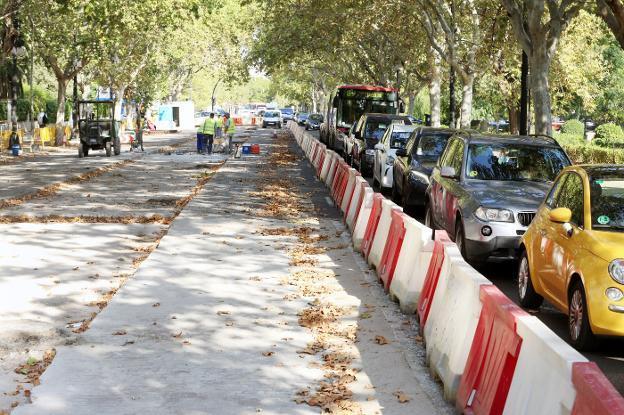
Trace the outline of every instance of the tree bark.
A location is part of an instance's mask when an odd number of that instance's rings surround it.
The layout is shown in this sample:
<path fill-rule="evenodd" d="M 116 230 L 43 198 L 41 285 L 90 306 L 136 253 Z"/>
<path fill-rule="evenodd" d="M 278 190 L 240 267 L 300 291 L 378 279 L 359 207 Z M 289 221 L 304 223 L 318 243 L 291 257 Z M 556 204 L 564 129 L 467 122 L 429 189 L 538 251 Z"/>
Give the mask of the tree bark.
<path fill-rule="evenodd" d="M 429 88 L 430 114 L 432 127 L 440 127 L 441 121 L 441 85 L 440 62 L 440 58 L 436 56 L 432 59 L 432 63 L 430 67 Z M 434 52 L 431 52 L 435 55 L 438 55 Z"/>
<path fill-rule="evenodd" d="M 60 78 L 62 79 L 57 79 L 57 105 L 58 105 L 56 117 L 56 131 L 55 142 L 57 146 L 63 145 L 64 137 L 65 110 L 67 86 L 68 79 Z"/>
<path fill-rule="evenodd" d="M 513 105 L 508 105 L 508 112 L 510 127 L 510 133 L 514 135 L 518 135 L 520 133 L 519 130 L 519 124 L 520 112 L 516 104 L 511 104 Z"/>
<path fill-rule="evenodd" d="M 472 113 L 473 99 L 474 83 L 475 77 L 474 73 L 468 73 L 467 76 L 463 76 L 462 79 L 463 84 L 462 89 L 461 111 L 460 118 L 460 128 L 469 128 L 472 120 Z"/>
<path fill-rule="evenodd" d="M 624 3 L 620 0 L 597 0 L 598 10 L 599 15 L 609 27 L 623 49 L 624 47 Z"/>
<path fill-rule="evenodd" d="M 535 52 L 529 57 L 531 70 L 529 78 L 529 82 L 531 86 L 532 97 L 535 116 L 535 134 L 541 134 L 552 135 L 552 124 L 551 103 L 549 89 L 549 70 L 551 59 L 546 50 L 539 48 L 535 48 Z"/>

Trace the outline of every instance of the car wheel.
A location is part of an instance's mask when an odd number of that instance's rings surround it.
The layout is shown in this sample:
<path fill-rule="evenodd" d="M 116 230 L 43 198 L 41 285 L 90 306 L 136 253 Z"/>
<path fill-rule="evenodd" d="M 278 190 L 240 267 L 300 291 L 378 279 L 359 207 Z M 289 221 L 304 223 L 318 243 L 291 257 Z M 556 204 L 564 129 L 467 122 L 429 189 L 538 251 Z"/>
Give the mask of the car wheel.
<path fill-rule="evenodd" d="M 425 208 L 425 226 L 426 226 L 433 230 L 437 230 L 433 219 L 433 213 L 429 203 L 427 204 Z"/>
<path fill-rule="evenodd" d="M 467 260 L 466 246 L 464 229 L 461 220 L 457 220 L 455 228 L 455 241 L 454 241 L 458 248 L 463 258 Z"/>
<path fill-rule="evenodd" d="M 517 276 L 518 280 L 518 296 L 520 305 L 525 308 L 534 309 L 538 309 L 542 304 L 544 299 L 541 295 L 537 294 L 532 283 L 528 258 L 526 251 L 524 251 L 521 256 L 519 263 Z"/>
<path fill-rule="evenodd" d="M 262 128 L 267 128 L 267 126 L 264 122 L 262 125 Z"/>
<path fill-rule="evenodd" d="M 307 124 L 305 127 L 306 132 L 307 131 L 309 131 L 309 127 Z"/>
<path fill-rule="evenodd" d="M 84 147 L 83 143 L 80 143 L 78 147 L 78 156 L 79 158 L 83 158 L 85 156 L 84 151 Z"/>
<path fill-rule="evenodd" d="M 110 141 L 109 141 L 105 143 L 105 148 L 106 156 L 109 157 L 111 156 L 112 152 L 112 146 Z"/>
<path fill-rule="evenodd" d="M 121 144 L 120 139 L 118 136 L 115 140 L 114 151 L 114 153 L 116 156 L 120 155 L 121 151 Z"/>
<path fill-rule="evenodd" d="M 282 128 L 282 124 L 280 122 L 278 125 L 278 129 L 281 129 Z"/>
<path fill-rule="evenodd" d="M 569 332 L 572 345 L 578 350 L 585 351 L 591 350 L 596 346 L 597 340 L 591 329 L 589 324 L 587 304 L 583 285 L 580 281 L 576 281 L 571 288 L 568 308 Z"/>

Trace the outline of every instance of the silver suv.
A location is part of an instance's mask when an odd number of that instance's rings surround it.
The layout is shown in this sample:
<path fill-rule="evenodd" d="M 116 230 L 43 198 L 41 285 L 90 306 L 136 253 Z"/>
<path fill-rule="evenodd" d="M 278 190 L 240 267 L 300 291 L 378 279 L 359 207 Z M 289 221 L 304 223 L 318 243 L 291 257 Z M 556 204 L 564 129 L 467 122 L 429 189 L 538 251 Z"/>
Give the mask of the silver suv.
<path fill-rule="evenodd" d="M 425 220 L 428 226 L 446 230 L 455 241 L 464 257 L 473 264 L 490 260 L 504 260 L 515 259 L 520 240 L 535 215 L 537 209 L 560 171 L 571 163 L 567 155 L 554 139 L 544 136 L 501 136 L 473 135 L 461 131 L 449 139 L 447 145 L 431 175 L 426 197 Z"/>

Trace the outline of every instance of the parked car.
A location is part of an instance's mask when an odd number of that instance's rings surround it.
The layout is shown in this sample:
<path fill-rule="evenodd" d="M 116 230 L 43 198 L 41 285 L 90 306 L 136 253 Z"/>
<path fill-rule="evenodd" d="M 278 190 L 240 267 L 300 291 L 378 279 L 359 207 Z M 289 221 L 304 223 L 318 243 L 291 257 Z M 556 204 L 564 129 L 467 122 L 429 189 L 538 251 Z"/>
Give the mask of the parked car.
<path fill-rule="evenodd" d="M 264 112 L 264 114 L 262 124 L 262 128 L 266 128 L 270 125 L 276 126 L 277 128 L 281 128 L 282 126 L 282 116 L 280 111 L 272 110 L 268 110 Z"/>
<path fill-rule="evenodd" d="M 516 259 L 521 237 L 526 231 L 551 184 L 562 169 L 570 165 L 570 159 L 556 141 L 550 137 L 536 136 L 526 137 L 470 134 L 462 131 L 452 136 L 431 175 L 427 195 L 425 211 L 425 222 L 431 227 L 443 229 L 453 238 L 462 254 L 469 262 L 478 263 L 488 260 L 505 260 Z"/>
<path fill-rule="evenodd" d="M 393 124 L 408 125 L 412 124 L 407 116 L 399 115 L 376 113 L 368 113 L 361 116 L 357 124 L 350 131 L 345 143 L 345 149 L 350 155 L 347 160 L 365 176 L 372 176 L 375 153 L 374 147 L 382 137 L 389 125 Z"/>
<path fill-rule="evenodd" d="M 295 113 L 293 109 L 291 108 L 283 108 L 279 111 L 281 111 L 283 122 L 286 122 L 294 119 L 295 115 Z"/>
<path fill-rule="evenodd" d="M 379 187 L 383 193 L 392 188 L 393 178 L 393 166 L 397 150 L 404 149 L 411 134 L 417 126 L 412 125 L 392 124 L 388 127 L 380 142 L 374 146 L 375 154 L 373 172 L 373 187 Z"/>
<path fill-rule="evenodd" d="M 323 115 L 316 113 L 309 115 L 305 123 L 305 129 L 308 130 L 316 130 L 320 129 L 320 126 L 323 121 L 324 120 Z"/>
<path fill-rule="evenodd" d="M 298 125 L 303 126 L 305 125 L 306 121 L 308 118 L 309 114 L 304 112 L 305 113 L 298 113 L 295 118 L 295 119 L 298 124 Z"/>
<path fill-rule="evenodd" d="M 456 130 L 427 127 L 417 127 L 412 133 L 405 148 L 397 150 L 393 168 L 392 198 L 397 203 L 401 204 L 406 212 L 425 208 L 426 192 L 429 185 L 429 177 L 445 147 L 450 136 L 457 132 Z"/>
<path fill-rule="evenodd" d="M 591 350 L 596 343 L 596 336 L 613 336 L 624 337 L 624 206 L 624 165 L 579 165 L 564 169 L 555 182 L 548 196 L 540 207 L 533 222 L 522 239 L 521 254 L 518 273 L 518 292 L 521 305 L 533 309 L 539 307 L 545 298 L 560 311 L 568 314 L 569 335 L 573 346 L 580 350 Z"/>

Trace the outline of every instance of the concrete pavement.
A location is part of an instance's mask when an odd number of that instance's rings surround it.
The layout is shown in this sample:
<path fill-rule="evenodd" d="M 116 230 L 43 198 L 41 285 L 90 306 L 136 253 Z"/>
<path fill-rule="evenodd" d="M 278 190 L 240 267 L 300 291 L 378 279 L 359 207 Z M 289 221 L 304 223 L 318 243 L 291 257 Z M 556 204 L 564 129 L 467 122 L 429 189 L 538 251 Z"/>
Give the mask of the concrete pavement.
<path fill-rule="evenodd" d="M 427 375 L 413 320 L 401 315 L 375 282 L 375 277 L 351 250 L 348 237 L 333 208 L 327 205 L 325 188 L 311 180 L 311 171 L 299 157 L 279 156 L 289 150 L 282 140 L 272 139 L 270 131 L 253 134 L 252 141 L 261 143 L 262 156 L 228 161 L 176 219 L 165 237 L 75 343 L 58 347 L 56 357 L 41 378 L 41 384 L 32 390 L 32 403 L 19 405 L 12 414 L 133 414 L 149 412 L 159 414 L 298 414 L 319 413 L 321 405 L 334 413 L 397 414 L 453 413 L 443 400 L 438 386 Z"/>

